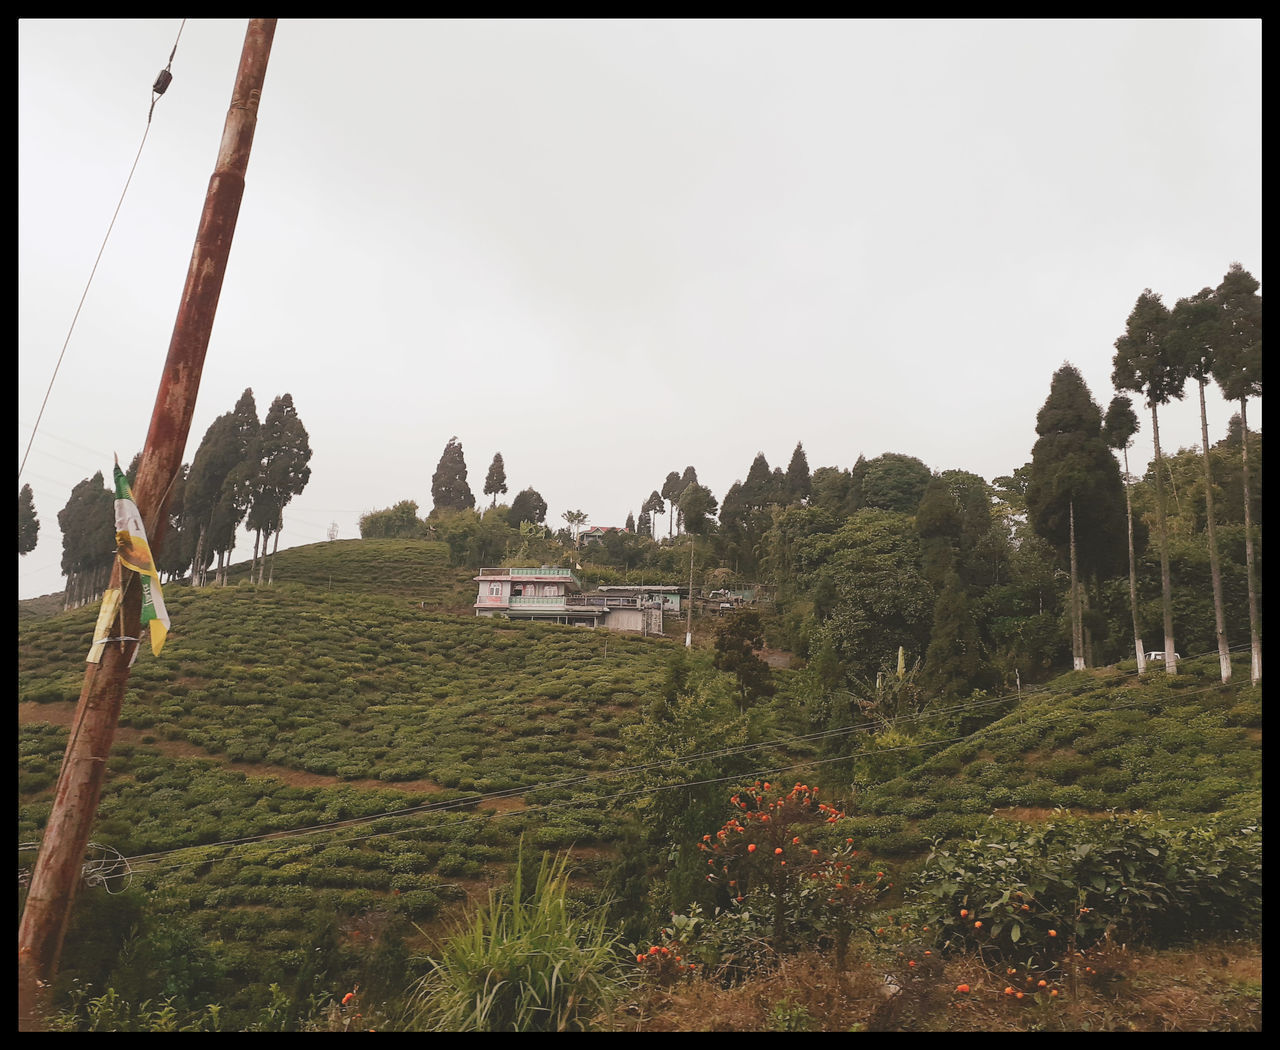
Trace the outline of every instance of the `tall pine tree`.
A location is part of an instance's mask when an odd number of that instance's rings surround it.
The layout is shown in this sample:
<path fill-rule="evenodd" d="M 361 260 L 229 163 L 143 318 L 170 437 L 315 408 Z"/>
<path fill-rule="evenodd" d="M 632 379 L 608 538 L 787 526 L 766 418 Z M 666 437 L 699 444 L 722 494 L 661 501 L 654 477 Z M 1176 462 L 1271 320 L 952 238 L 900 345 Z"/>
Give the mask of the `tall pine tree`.
<path fill-rule="evenodd" d="M 23 556 L 37 546 L 40 524 L 35 510 L 33 493 L 30 485 L 26 484 L 20 489 L 19 498 L 19 542 L 18 553 Z"/>
<path fill-rule="evenodd" d="M 1087 663 L 1083 618 L 1082 576 L 1097 578 L 1113 575 L 1120 568 L 1120 537 L 1124 531 L 1123 490 L 1118 467 L 1103 438 L 1101 412 L 1075 366 L 1064 364 L 1053 376 L 1050 393 L 1037 416 L 1037 439 L 1032 451 L 1031 473 L 1026 492 L 1027 513 L 1034 532 L 1048 540 L 1069 564 L 1073 660 L 1075 669 L 1083 669 Z"/>
<path fill-rule="evenodd" d="M 462 447 L 456 436 L 449 438 L 432 479 L 433 515 L 449 510 L 471 510 L 475 504 L 474 496 L 467 482 L 467 470 Z"/>
<path fill-rule="evenodd" d="M 487 474 L 482 493 L 492 496 L 491 507 L 496 506 L 497 495 L 507 493 L 508 489 L 503 458 L 499 451 L 494 456 Z"/>
<path fill-rule="evenodd" d="M 1163 477 L 1164 470 L 1159 433 L 1158 407 L 1183 396 L 1186 373 L 1166 345 L 1170 329 L 1170 313 L 1158 294 L 1146 289 L 1139 297 L 1127 320 L 1125 332 L 1115 341 L 1112 382 L 1116 390 L 1143 393 L 1151 411 L 1155 465 L 1157 522 L 1159 530 L 1165 665 L 1167 673 L 1176 674 L 1176 656 L 1172 607 L 1172 589 Z"/>
<path fill-rule="evenodd" d="M 1225 398 L 1240 403 L 1248 599 L 1251 641 L 1251 682 L 1260 684 L 1262 676 L 1261 627 L 1254 552 L 1249 465 L 1249 430 L 1247 424 L 1247 399 L 1262 396 L 1262 302 L 1259 282 L 1238 263 L 1233 263 L 1215 291 L 1221 326 L 1215 353 L 1213 375 Z"/>

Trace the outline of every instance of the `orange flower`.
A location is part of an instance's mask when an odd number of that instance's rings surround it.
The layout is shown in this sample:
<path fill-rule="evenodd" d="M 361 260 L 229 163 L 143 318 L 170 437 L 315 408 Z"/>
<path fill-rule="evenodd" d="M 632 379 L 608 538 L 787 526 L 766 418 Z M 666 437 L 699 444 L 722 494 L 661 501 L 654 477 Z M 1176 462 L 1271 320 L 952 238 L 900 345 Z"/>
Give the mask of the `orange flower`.
<path fill-rule="evenodd" d="M 981 929 L 984 924 L 980 921 L 975 921 L 974 926 L 975 929 Z"/>
<path fill-rule="evenodd" d="M 968 917 L 969 913 L 967 909 L 961 909 L 960 914 L 959 912 L 961 918 L 964 919 Z"/>
<path fill-rule="evenodd" d="M 783 853 L 783 848 L 779 847 L 775 849 L 775 855 L 779 855 Z"/>
<path fill-rule="evenodd" d="M 964 983 L 957 985 L 956 992 L 960 994 L 968 994 L 970 991 L 970 985 L 966 983 Z"/>
<path fill-rule="evenodd" d="M 756 844 L 752 843 L 747 846 L 748 852 L 755 852 L 757 848 Z"/>
<path fill-rule="evenodd" d="M 1048 932 L 1048 936 L 1052 937 L 1056 937 L 1057 933 L 1056 929 L 1050 929 Z"/>

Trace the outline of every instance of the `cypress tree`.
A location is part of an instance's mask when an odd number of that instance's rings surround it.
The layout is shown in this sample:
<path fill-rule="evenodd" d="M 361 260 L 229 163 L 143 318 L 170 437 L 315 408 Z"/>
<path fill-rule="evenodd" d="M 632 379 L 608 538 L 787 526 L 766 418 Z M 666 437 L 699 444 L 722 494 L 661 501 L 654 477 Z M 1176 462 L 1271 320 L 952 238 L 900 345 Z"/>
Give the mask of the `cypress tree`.
<path fill-rule="evenodd" d="M 449 438 L 432 479 L 433 514 L 446 510 L 468 510 L 474 508 L 475 502 L 473 494 L 467 482 L 467 470 L 462 447 L 456 437 Z"/>
<path fill-rule="evenodd" d="M 19 498 L 19 539 L 18 554 L 24 555 L 34 549 L 37 544 L 40 525 L 34 506 L 34 497 L 30 485 L 26 484 L 20 489 Z"/>

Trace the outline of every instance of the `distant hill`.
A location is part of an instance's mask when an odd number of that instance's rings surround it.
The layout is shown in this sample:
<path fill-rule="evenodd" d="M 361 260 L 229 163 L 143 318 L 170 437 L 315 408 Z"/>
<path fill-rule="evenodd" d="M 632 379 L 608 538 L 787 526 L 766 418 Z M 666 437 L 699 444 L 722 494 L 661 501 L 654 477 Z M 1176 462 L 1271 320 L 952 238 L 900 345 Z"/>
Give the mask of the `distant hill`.
<path fill-rule="evenodd" d="M 403 599 L 433 611 L 467 614 L 472 611 L 475 597 L 474 570 L 450 567 L 447 545 L 438 541 L 412 540 L 353 539 L 319 543 L 282 550 L 268 562 L 273 583 L 295 583 L 320 590 L 335 590 L 347 593 L 374 594 Z M 62 592 L 17 602 L 19 619 L 42 618 L 62 613 Z M 251 567 L 248 560 L 234 563 L 228 571 L 228 584 L 247 582 Z M 187 581 L 175 581 L 165 587 L 187 588 Z"/>

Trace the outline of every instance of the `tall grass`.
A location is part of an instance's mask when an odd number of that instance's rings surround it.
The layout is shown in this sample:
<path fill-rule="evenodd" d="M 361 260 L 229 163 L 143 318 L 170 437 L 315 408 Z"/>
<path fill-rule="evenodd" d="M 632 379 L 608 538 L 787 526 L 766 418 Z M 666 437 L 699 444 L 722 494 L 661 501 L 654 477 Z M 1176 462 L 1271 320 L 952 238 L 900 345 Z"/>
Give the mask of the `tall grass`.
<path fill-rule="evenodd" d="M 617 939 L 606 926 L 604 908 L 585 918 L 575 913 L 568 898 L 568 855 L 555 858 L 544 854 L 532 892 L 525 892 L 523 864 L 518 861 L 510 890 L 490 892 L 488 900 L 446 940 L 439 959 L 429 959 L 430 969 L 414 988 L 409 1030 L 507 1032 L 588 1031 L 603 1017 L 626 986 L 616 949 Z"/>

